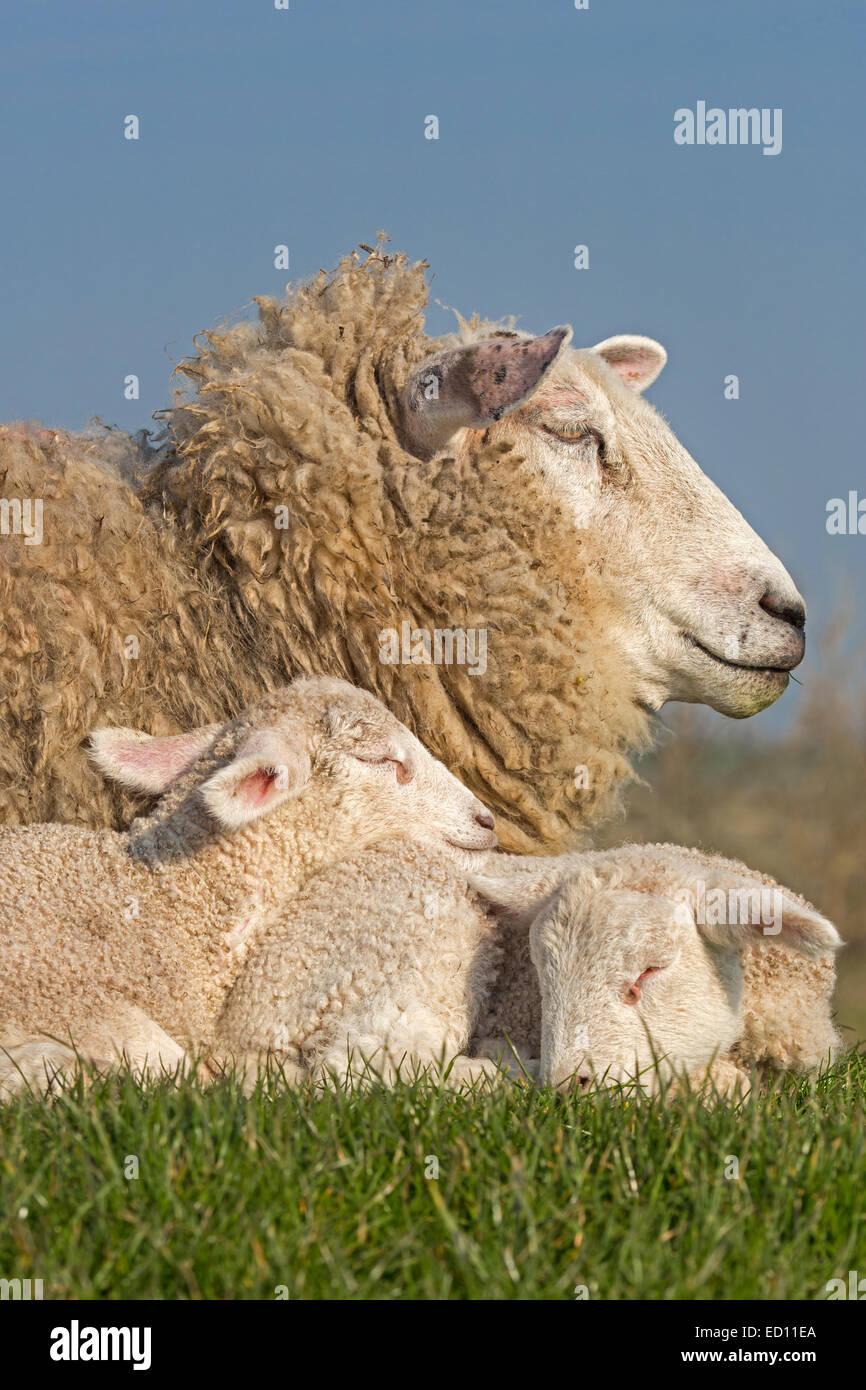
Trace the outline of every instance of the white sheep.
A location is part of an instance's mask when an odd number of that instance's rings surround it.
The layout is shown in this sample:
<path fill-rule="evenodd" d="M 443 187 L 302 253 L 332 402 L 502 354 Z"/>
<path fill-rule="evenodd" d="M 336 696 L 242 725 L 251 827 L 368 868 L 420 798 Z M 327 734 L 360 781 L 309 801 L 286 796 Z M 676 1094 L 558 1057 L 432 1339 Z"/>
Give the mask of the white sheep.
<path fill-rule="evenodd" d="M 495 1055 L 505 1035 L 530 1058 L 540 1055 L 539 1081 L 584 1089 L 637 1076 L 652 1091 L 666 1075 L 703 1075 L 710 1065 L 718 1089 L 744 1090 L 750 1069 L 815 1071 L 835 1056 L 840 1044 L 829 1007 L 835 981 L 833 953 L 841 943 L 835 927 L 804 900 L 767 876 L 720 856 L 670 845 L 629 845 L 613 850 L 537 860 L 490 856 L 486 874 L 470 876 L 472 885 L 509 923 L 502 968 L 477 1025 L 479 1051 Z"/>
<path fill-rule="evenodd" d="M 161 798 L 152 813 L 123 832 L 48 824 L 0 829 L 0 1045 L 6 1049 L 0 1080 L 8 1089 L 47 1070 L 68 1068 L 75 1054 L 111 1063 L 122 1054 L 133 1066 L 152 1070 L 183 1065 L 186 1046 L 206 1043 L 226 993 L 268 917 L 316 870 L 383 837 L 398 835 L 469 850 L 487 849 L 496 842 L 491 814 L 373 696 L 330 677 L 305 678 L 260 700 L 236 719 L 174 737 L 154 738 L 131 730 L 105 729 L 92 736 L 93 758 L 104 774 Z"/>
<path fill-rule="evenodd" d="M 470 872 L 452 851 L 432 854 L 412 845 L 377 845 L 316 875 L 264 931 L 230 992 L 215 1032 L 219 1052 L 244 1057 L 250 1070 L 275 1053 L 292 1078 L 306 1071 L 359 1074 L 365 1061 L 386 1078 L 444 1059 L 460 1081 L 491 1073 L 490 1060 L 506 1061 L 505 1037 L 518 1045 L 520 1065 L 544 1082 L 614 1080 L 642 1071 L 649 1090 L 674 1072 L 703 1077 L 710 1063 L 716 1087 L 731 1090 L 753 1064 L 809 1071 L 834 1054 L 839 1042 L 828 1012 L 834 977 L 830 953 L 840 942 L 833 926 L 796 896 L 740 864 L 672 846 L 638 846 L 545 859 L 486 854 L 485 873 Z M 724 896 L 724 922 L 717 923 L 720 893 Z M 481 1056 L 467 1057 L 473 1035 Z M 497 908 L 494 921 L 482 902 Z"/>

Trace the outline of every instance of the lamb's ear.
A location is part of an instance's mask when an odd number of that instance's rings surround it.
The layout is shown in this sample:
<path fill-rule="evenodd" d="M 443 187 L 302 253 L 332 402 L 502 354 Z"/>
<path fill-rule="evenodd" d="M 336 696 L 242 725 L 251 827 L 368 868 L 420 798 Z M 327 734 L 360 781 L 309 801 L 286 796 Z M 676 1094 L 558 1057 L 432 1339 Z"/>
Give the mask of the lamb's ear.
<path fill-rule="evenodd" d="M 265 730 L 250 734 L 239 747 L 233 759 L 201 785 L 200 794 L 211 815 L 223 828 L 234 829 L 252 823 L 281 803 L 300 794 L 308 783 L 311 775 L 311 760 L 305 747 L 291 742 L 277 731 Z"/>
<path fill-rule="evenodd" d="M 561 876 L 549 868 L 536 871 L 524 870 L 494 875 L 473 873 L 467 876 L 469 885 L 493 912 L 522 926 L 528 926 L 534 920 L 542 906 L 559 885 Z"/>
<path fill-rule="evenodd" d="M 174 736 L 155 737 L 140 731 L 123 728 L 105 728 L 94 731 L 90 737 L 89 755 L 94 763 L 105 776 L 137 791 L 160 794 L 191 768 L 198 758 L 212 743 L 221 725 L 215 724 Z"/>
<path fill-rule="evenodd" d="M 655 340 L 637 335 L 618 335 L 607 339 L 594 346 L 591 351 L 602 357 L 632 391 L 641 393 L 648 388 L 661 372 L 667 361 L 667 351 Z"/>
<path fill-rule="evenodd" d="M 559 326 L 538 337 L 494 337 L 442 352 L 425 360 L 405 385 L 402 404 L 403 426 L 407 447 L 419 458 L 430 459 L 462 428 L 482 429 L 511 412 L 533 394 L 573 334 L 570 325 Z"/>
<path fill-rule="evenodd" d="M 698 930 L 705 939 L 717 945 L 740 947 L 763 944 L 780 945 L 813 958 L 835 950 L 843 943 L 835 926 L 819 912 L 778 886 L 762 884 L 758 879 L 729 875 L 702 886 L 695 899 L 695 918 Z"/>

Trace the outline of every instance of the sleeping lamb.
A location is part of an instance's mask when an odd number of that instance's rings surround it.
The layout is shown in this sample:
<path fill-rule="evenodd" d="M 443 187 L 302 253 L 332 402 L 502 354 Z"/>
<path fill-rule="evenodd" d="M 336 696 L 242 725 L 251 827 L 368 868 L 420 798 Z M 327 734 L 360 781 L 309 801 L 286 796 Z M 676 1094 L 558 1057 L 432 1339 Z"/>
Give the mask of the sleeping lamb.
<path fill-rule="evenodd" d="M 832 925 L 796 896 L 740 864 L 672 846 L 636 846 L 546 859 L 487 854 L 484 875 L 466 873 L 451 853 L 392 843 L 373 846 L 313 877 L 263 932 L 229 993 L 214 1034 L 219 1053 L 244 1057 L 249 1074 L 274 1053 L 291 1079 L 305 1071 L 361 1074 L 365 1062 L 388 1081 L 430 1063 L 450 1062 L 461 1081 L 496 1074 L 489 1059 L 502 1056 L 506 1036 L 530 1059 L 540 1057 L 540 1081 L 589 1087 L 641 1073 L 641 1084 L 652 1091 L 666 1075 L 704 1076 L 710 1064 L 717 1089 L 740 1087 L 751 1065 L 814 1070 L 839 1046 L 828 1008 L 834 979 L 831 956 L 840 939 Z M 466 1057 L 474 1033 L 481 1057 Z"/>
<path fill-rule="evenodd" d="M 543 1082 L 588 1090 L 606 1082 L 636 1077 L 650 1091 L 675 1072 L 700 1076 L 712 1063 L 712 1078 L 720 1090 L 744 1090 L 749 1071 L 816 1071 L 836 1055 L 841 1041 L 832 1021 L 830 1002 L 835 982 L 833 954 L 841 942 L 835 927 L 804 900 L 765 875 L 717 855 L 671 845 L 635 845 L 544 860 L 490 855 L 486 874 L 470 876 L 475 890 L 502 915 L 507 934 L 502 968 L 477 1025 L 479 1052 L 497 1055 L 505 1035 L 524 1054 L 540 1058 L 538 1077 Z"/>
<path fill-rule="evenodd" d="M 123 729 L 104 729 L 92 736 L 92 757 L 105 775 L 160 798 L 151 814 L 134 822 L 127 832 L 48 824 L 0 829 L 0 1049 L 0 1090 L 68 1068 L 79 1054 L 111 1064 L 122 1054 L 132 1066 L 153 1070 L 185 1064 L 185 1047 L 207 1041 L 228 990 L 267 920 L 313 872 L 386 836 L 399 835 L 470 852 L 487 849 L 496 842 L 491 814 L 373 696 L 336 679 L 315 676 L 266 696 L 233 721 L 162 739 Z"/>

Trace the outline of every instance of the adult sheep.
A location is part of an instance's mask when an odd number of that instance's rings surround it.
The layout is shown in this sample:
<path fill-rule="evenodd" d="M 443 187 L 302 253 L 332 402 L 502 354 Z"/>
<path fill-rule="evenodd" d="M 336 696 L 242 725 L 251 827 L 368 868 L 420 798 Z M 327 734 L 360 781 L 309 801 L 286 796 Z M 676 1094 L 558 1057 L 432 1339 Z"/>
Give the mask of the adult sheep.
<path fill-rule="evenodd" d="M 0 536 L 0 819 L 123 824 L 137 808 L 128 795 L 103 787 L 81 751 L 88 728 L 105 721 L 164 733 L 225 718 L 298 674 L 332 674 L 372 690 L 497 814 L 504 847 L 521 851 L 562 845 L 575 827 L 598 818 L 651 730 L 653 713 L 667 700 L 702 701 L 731 716 L 750 715 L 778 697 L 803 653 L 804 606 L 787 572 L 640 395 L 664 366 L 665 350 L 648 338 L 620 336 L 578 352 L 563 327 L 536 338 L 474 319 L 442 339 L 424 336 L 425 267 L 380 249 L 361 261 L 354 255 L 281 301 L 259 299 L 259 319 L 206 334 L 179 371 L 194 388 L 165 413 L 166 439 L 156 458 L 145 461 L 125 435 L 74 436 L 18 427 L 0 433 L 0 487 L 7 502 L 42 498 L 41 543 L 5 525 Z"/>

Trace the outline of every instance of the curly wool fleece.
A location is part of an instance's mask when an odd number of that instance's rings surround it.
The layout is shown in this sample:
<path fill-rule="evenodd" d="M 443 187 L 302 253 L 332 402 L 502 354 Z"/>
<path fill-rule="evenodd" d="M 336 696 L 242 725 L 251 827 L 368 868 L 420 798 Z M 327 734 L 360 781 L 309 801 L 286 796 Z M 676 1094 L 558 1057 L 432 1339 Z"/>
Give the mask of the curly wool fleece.
<path fill-rule="evenodd" d="M 495 331 L 490 323 L 460 321 L 459 333 L 434 341 L 423 334 L 426 265 L 382 254 L 381 248 L 361 261 L 354 254 L 282 300 L 258 299 L 259 319 L 200 335 L 197 354 L 177 369 L 194 388 L 165 413 L 167 443 L 131 487 L 124 479 L 136 466 L 132 442 L 21 431 L 0 433 L 0 472 L 7 495 L 45 497 L 45 545 L 26 548 L 17 537 L 0 538 L 0 592 L 6 621 L 0 634 L 0 687 L 3 691 L 0 815 L 6 822 L 40 818 L 122 824 L 133 804 L 100 785 L 79 749 L 87 730 L 99 721 L 163 733 L 230 716 L 259 695 L 300 674 L 332 673 L 372 691 L 496 812 L 501 843 L 514 851 L 560 846 L 609 807 L 617 782 L 629 774 L 628 751 L 644 744 L 650 720 L 631 699 L 632 678 L 605 644 L 605 600 L 594 575 L 588 537 L 577 534 L 507 439 L 491 448 L 480 430 L 461 457 L 418 461 L 398 439 L 399 396 L 409 371 L 434 350 Z M 409 628 L 486 630 L 486 666 L 383 663 L 381 632 Z"/>

